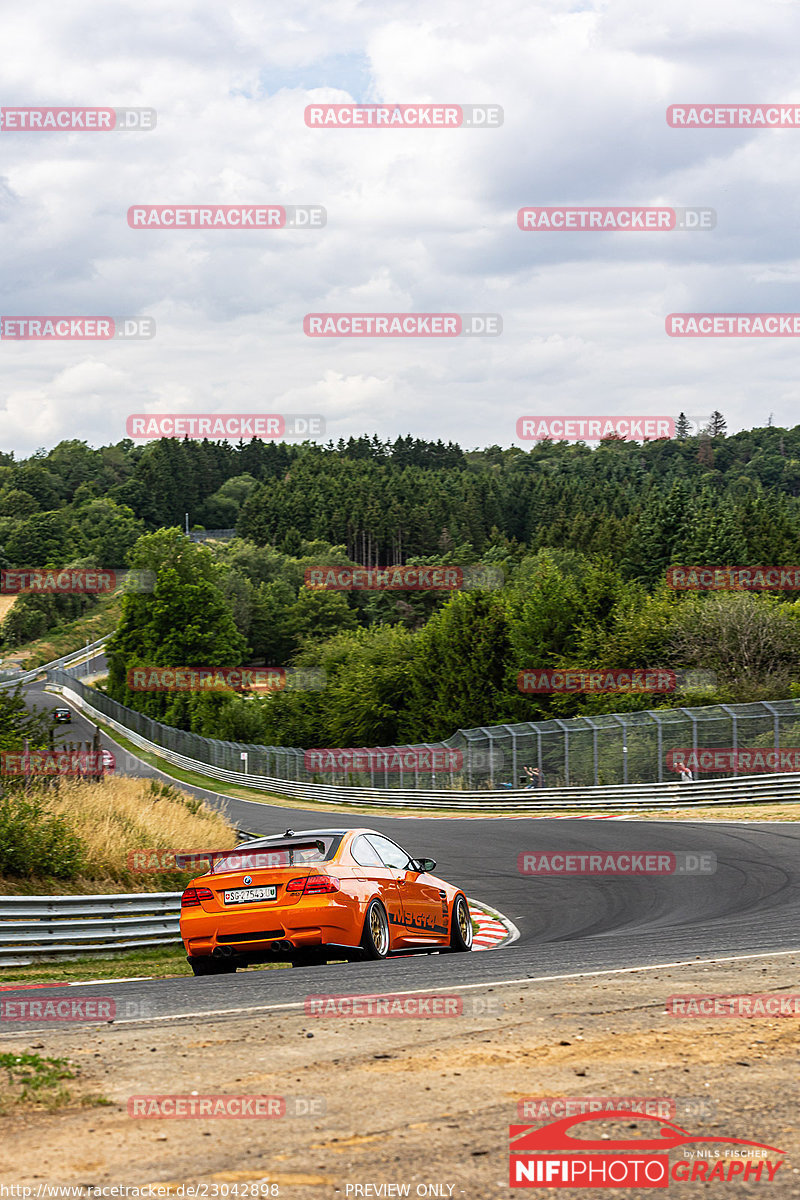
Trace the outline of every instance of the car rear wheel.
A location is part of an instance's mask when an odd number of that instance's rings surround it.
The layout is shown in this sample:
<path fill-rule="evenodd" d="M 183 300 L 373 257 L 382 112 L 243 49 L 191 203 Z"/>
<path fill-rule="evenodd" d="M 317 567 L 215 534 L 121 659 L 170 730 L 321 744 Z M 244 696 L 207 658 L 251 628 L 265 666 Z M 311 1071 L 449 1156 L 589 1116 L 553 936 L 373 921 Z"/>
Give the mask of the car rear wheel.
<path fill-rule="evenodd" d="M 362 957 L 369 960 L 381 960 L 387 957 L 390 942 L 389 927 L 386 911 L 380 901 L 374 899 L 368 904 L 361 941 Z"/>
<path fill-rule="evenodd" d="M 215 958 L 211 956 L 188 956 L 187 960 L 195 976 L 204 976 L 234 973 L 237 968 L 236 963 L 224 958 Z"/>
<path fill-rule="evenodd" d="M 450 943 L 450 949 L 454 952 L 466 952 L 472 950 L 473 940 L 473 930 L 471 917 L 466 899 L 460 895 L 456 897 L 451 918 Z"/>

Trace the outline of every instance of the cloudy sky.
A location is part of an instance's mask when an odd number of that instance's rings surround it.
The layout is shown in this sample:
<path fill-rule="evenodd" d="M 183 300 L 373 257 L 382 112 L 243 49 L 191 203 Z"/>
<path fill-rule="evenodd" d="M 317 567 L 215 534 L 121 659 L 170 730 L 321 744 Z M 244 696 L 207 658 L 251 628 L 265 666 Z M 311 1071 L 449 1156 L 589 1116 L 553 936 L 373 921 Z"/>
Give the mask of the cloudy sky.
<path fill-rule="evenodd" d="M 154 339 L 127 343 L 0 341 L 0 448 L 25 455 L 69 437 L 96 445 L 121 439 L 130 413 L 319 413 L 330 436 L 411 434 L 472 445 L 515 444 L 520 415 L 688 415 L 701 421 L 718 408 L 734 430 L 767 423 L 796 424 L 798 406 L 797 339 L 670 339 L 663 324 L 669 312 L 800 312 L 796 236 L 800 167 L 800 130 L 671 129 L 664 111 L 677 102 L 800 102 L 797 56 L 800 15 L 794 3 L 676 0 L 663 12 L 646 13 L 632 0 L 590 3 L 495 0 L 478 11 L 452 0 L 274 4 L 192 2 L 52 5 L 31 0 L 3 16 L 2 106 L 141 106 L 158 110 L 152 132 L 0 132 L 0 314 L 5 315 L 149 315 L 157 324 Z M 515 215 L 523 205 L 710 205 L 717 213 L 716 229 L 702 232 L 520 232 Z M 443 339 L 307 338 L 302 329 L 307 312 L 500 312 L 504 326 L 500 337 Z M 303 123 L 306 105 L 325 102 L 498 104 L 505 110 L 502 128 L 313 130 Z M 324 230 L 130 229 L 126 210 L 148 204 L 320 204 L 328 211 Z"/>

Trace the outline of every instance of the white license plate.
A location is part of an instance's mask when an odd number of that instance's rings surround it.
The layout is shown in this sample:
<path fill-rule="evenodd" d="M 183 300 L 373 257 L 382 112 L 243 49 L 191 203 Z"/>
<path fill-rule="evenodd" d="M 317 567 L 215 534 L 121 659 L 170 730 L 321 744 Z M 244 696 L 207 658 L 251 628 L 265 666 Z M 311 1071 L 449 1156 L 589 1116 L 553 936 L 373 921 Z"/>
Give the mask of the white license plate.
<path fill-rule="evenodd" d="M 277 894 L 277 888 L 275 885 L 240 889 L 238 889 L 224 892 L 224 902 L 227 904 L 246 903 L 250 902 L 275 899 Z"/>

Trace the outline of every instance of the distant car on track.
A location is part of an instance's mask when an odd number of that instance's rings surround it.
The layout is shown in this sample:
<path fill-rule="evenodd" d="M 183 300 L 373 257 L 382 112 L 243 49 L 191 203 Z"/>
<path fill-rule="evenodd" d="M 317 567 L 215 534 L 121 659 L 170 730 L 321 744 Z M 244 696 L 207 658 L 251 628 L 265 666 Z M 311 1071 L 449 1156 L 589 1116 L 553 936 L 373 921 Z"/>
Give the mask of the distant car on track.
<path fill-rule="evenodd" d="M 332 959 L 381 960 L 395 952 L 436 951 L 466 952 L 472 949 L 473 928 L 465 893 L 431 874 L 437 865 L 433 859 L 414 859 L 394 841 L 371 829 L 336 829 L 305 830 L 260 838 L 215 855 L 210 872 L 192 881 L 181 898 L 180 932 L 195 976 L 228 973 L 254 962 L 289 960 L 295 966 Z"/>
<path fill-rule="evenodd" d="M 116 766 L 116 760 L 114 754 L 106 748 L 102 748 L 101 752 L 104 772 L 111 772 L 115 770 Z"/>
<path fill-rule="evenodd" d="M 54 711 L 55 723 L 71 723 L 71 712 L 69 708 L 63 707 L 57 707 Z"/>

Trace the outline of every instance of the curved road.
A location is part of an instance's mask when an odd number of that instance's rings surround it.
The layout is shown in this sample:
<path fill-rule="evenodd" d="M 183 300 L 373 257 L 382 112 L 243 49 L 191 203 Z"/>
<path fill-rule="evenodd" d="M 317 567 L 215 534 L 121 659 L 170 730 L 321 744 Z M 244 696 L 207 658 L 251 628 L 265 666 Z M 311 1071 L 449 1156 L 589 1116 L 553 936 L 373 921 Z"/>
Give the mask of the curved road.
<path fill-rule="evenodd" d="M 237 826 L 257 834 L 362 823 L 392 836 L 413 854 L 437 859 L 437 874 L 462 886 L 467 894 L 496 907 L 519 927 L 521 938 L 505 950 L 477 954 L 408 957 L 384 963 L 241 972 L 231 976 L 106 983 L 81 988 L 81 993 L 114 996 L 122 1013 L 130 1000 L 145 1005 L 143 1012 L 163 1020 L 192 1014 L 229 1013 L 301 1003 L 307 994 L 330 991 L 360 993 L 481 987 L 512 981 L 798 949 L 800 945 L 800 824 L 646 822 L 603 820 L 396 818 L 283 807 L 232 799 L 180 785 L 223 806 Z M 520 851 L 592 851 L 713 851 L 717 858 L 716 874 L 703 876 L 536 878 L 519 875 L 516 862 Z M 123 774 L 160 775 L 105 739 Z M 62 740 L 87 739 L 93 727 L 75 712 L 72 725 L 63 727 Z M 27 690 L 30 703 L 54 707 L 64 702 L 35 685 Z"/>

